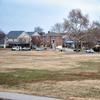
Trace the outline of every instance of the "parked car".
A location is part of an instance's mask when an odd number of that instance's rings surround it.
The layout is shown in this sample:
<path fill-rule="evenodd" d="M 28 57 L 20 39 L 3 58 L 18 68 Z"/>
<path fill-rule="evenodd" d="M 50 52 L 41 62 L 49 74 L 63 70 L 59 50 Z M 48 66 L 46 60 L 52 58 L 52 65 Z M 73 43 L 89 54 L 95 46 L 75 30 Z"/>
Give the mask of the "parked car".
<path fill-rule="evenodd" d="M 29 47 L 23 47 L 22 50 L 26 51 L 30 51 L 32 49 Z"/>
<path fill-rule="evenodd" d="M 41 51 L 45 50 L 45 48 L 36 46 L 37 45 L 32 45 L 32 49 L 36 50 L 37 51 Z"/>
<path fill-rule="evenodd" d="M 34 50 L 39 51 L 43 51 L 44 49 L 45 48 L 40 48 L 38 47 Z"/>
<path fill-rule="evenodd" d="M 94 50 L 92 49 L 88 49 L 84 51 L 87 53 L 94 53 Z"/>
<path fill-rule="evenodd" d="M 32 45 L 32 49 L 36 49 L 38 47 L 36 45 Z"/>
<path fill-rule="evenodd" d="M 100 43 L 99 45 L 94 45 L 96 46 L 92 49 L 96 52 L 100 52 Z"/>
<path fill-rule="evenodd" d="M 80 52 L 80 49 L 75 49 L 72 51 L 79 52 Z"/>
<path fill-rule="evenodd" d="M 11 50 L 14 51 L 20 51 L 22 48 L 19 46 L 13 46 Z"/>
<path fill-rule="evenodd" d="M 63 51 L 63 47 L 62 46 L 58 46 L 57 45 L 56 50 Z"/>

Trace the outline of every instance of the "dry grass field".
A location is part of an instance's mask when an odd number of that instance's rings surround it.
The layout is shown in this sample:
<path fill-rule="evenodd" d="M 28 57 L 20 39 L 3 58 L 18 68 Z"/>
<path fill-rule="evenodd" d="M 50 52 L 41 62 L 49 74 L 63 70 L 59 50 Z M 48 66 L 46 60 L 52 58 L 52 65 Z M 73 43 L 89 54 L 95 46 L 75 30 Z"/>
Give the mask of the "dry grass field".
<path fill-rule="evenodd" d="M 35 95 L 53 97 L 66 100 L 100 100 L 100 54 L 84 54 L 76 53 L 70 54 L 65 52 L 49 51 L 18 51 L 4 50 L 0 50 L 0 91 L 6 91 L 23 93 Z"/>

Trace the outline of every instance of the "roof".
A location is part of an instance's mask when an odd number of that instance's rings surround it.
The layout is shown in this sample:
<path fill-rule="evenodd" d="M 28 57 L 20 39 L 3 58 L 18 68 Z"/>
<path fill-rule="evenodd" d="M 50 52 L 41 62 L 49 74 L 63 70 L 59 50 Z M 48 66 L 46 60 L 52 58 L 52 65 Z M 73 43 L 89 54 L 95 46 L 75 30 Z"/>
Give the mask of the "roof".
<path fill-rule="evenodd" d="M 34 33 L 35 32 L 28 32 L 27 31 L 28 35 L 32 36 Z"/>
<path fill-rule="evenodd" d="M 41 35 L 37 32 L 35 32 L 31 35 L 34 36 L 39 36 Z"/>
<path fill-rule="evenodd" d="M 58 33 L 50 32 L 46 34 L 46 36 L 50 36 L 54 37 L 58 35 L 56 34 Z"/>
<path fill-rule="evenodd" d="M 7 35 L 8 38 L 11 39 L 16 39 L 19 35 L 23 33 L 25 31 L 10 31 Z"/>
<path fill-rule="evenodd" d="M 64 36 L 66 34 L 64 33 L 60 33 L 50 32 L 45 35 L 47 36 L 54 36 L 52 37 L 60 36 Z"/>

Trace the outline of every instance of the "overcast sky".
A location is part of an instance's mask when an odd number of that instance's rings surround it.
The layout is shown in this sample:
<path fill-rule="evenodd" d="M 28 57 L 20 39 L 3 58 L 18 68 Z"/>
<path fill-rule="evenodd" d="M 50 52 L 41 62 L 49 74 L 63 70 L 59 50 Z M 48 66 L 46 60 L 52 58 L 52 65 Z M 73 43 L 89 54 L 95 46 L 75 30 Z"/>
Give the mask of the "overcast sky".
<path fill-rule="evenodd" d="M 52 26 L 57 22 L 62 22 L 63 20 L 63 18 L 67 18 L 69 11 L 72 11 L 70 10 L 78 8 L 82 10 L 83 14 L 88 14 L 90 19 L 93 20 L 100 20 L 100 0 L 0 0 L 0 27 L 3 31 L 8 32 L 12 30 L 18 30 L 33 31 L 34 29 L 34 27 L 39 26 L 41 27 L 46 31 L 50 30 L 51 26 Z"/>

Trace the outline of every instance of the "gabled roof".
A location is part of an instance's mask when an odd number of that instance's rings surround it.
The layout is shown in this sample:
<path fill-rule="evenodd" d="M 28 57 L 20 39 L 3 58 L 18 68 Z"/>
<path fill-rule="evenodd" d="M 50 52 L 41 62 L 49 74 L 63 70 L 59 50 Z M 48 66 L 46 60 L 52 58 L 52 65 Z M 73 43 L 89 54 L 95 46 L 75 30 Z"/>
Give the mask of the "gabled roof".
<path fill-rule="evenodd" d="M 16 39 L 19 35 L 23 33 L 25 31 L 10 31 L 7 35 L 8 38 L 11 39 Z"/>
<path fill-rule="evenodd" d="M 60 33 L 50 32 L 44 35 L 54 37 L 59 36 L 64 36 L 66 34 L 64 33 Z"/>
<path fill-rule="evenodd" d="M 28 32 L 27 31 L 28 35 L 32 36 L 34 33 L 35 32 Z"/>
<path fill-rule="evenodd" d="M 31 35 L 34 36 L 39 36 L 41 35 L 37 32 L 35 32 Z"/>

